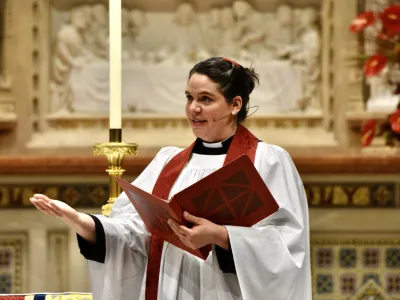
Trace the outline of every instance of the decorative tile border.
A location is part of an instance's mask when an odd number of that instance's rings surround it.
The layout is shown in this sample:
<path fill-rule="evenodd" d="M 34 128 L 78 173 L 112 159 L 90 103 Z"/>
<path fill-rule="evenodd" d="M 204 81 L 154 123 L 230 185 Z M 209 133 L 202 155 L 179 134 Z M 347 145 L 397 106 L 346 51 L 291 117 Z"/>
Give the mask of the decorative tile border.
<path fill-rule="evenodd" d="M 27 184 L 0 184 L 0 209 L 9 208 L 34 208 L 30 202 L 29 199 L 33 194 L 38 193 L 46 194 L 51 198 L 60 200 L 74 207 L 97 208 L 101 207 L 108 199 L 108 184 L 78 183 L 66 184 L 68 185 L 56 184 L 49 185 L 43 184 L 37 184 L 33 185 Z"/>
<path fill-rule="evenodd" d="M 400 183 L 394 182 L 366 182 L 323 183 L 305 182 L 304 185 L 306 191 L 309 207 L 314 208 L 355 208 L 371 208 L 386 207 L 388 208 L 399 207 Z M 32 208 L 29 198 L 36 193 L 42 193 L 47 195 L 51 198 L 63 201 L 74 207 L 81 208 L 98 208 L 107 201 L 108 195 L 108 184 L 102 183 L 93 183 L 75 182 L 77 183 L 63 184 L 0 184 L 0 208 Z"/>
<path fill-rule="evenodd" d="M 317 183 L 305 182 L 304 186 L 306 191 L 308 201 L 310 207 L 354 207 L 361 208 L 370 207 L 374 208 L 379 207 L 398 207 L 399 205 L 398 200 L 399 184 L 395 182 L 381 182 L 377 183 L 371 182 L 366 183 L 364 182 L 329 183 Z"/>

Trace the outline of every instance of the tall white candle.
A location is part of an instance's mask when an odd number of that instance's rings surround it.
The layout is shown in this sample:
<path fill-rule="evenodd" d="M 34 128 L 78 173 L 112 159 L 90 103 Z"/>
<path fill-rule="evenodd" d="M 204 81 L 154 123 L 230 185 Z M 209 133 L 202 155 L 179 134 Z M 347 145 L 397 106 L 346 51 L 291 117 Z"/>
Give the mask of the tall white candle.
<path fill-rule="evenodd" d="M 121 79 L 122 75 L 122 34 L 121 27 L 122 15 L 121 0 L 109 0 L 109 70 L 110 106 L 109 125 L 110 129 L 120 129 L 122 121 L 121 118 L 122 107 L 121 103 L 122 99 L 122 83 Z"/>

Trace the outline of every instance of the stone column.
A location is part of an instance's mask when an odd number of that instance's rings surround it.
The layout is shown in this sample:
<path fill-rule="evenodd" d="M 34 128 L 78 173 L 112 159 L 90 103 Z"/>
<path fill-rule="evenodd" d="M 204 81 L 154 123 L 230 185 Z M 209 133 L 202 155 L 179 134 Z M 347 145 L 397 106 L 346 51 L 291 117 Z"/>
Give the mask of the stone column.
<path fill-rule="evenodd" d="M 28 291 L 31 293 L 46 292 L 48 286 L 47 277 L 47 262 L 48 258 L 47 239 L 47 231 L 45 226 L 39 226 L 29 230 L 29 271 L 29 282 Z"/>
<path fill-rule="evenodd" d="M 13 25 L 13 10 L 15 3 L 9 0 L 0 0 L 1 25 L 0 32 L 0 45 L 1 49 L 0 54 L 0 131 L 0 152 L 4 153 L 10 146 L 14 144 L 15 136 L 15 126 L 16 122 L 15 107 L 15 99 L 12 94 L 12 73 L 15 62 L 12 56 L 13 50 L 15 47 L 15 29 Z"/>
<path fill-rule="evenodd" d="M 32 39 L 36 29 L 32 27 L 33 12 L 32 14 L 33 6 L 36 1 L 30 0 L 25 1 L 10 1 L 12 13 L 14 38 L 14 45 L 10 57 L 13 61 L 11 75 L 15 88 L 12 89 L 12 95 L 15 100 L 15 106 L 17 127 L 16 127 L 13 146 L 14 150 L 21 150 L 30 138 L 32 133 L 33 124 L 34 120 L 32 114 L 32 106 L 31 97 L 33 84 L 32 73 Z"/>
<path fill-rule="evenodd" d="M 362 110 L 362 85 L 359 77 L 355 75 L 361 71 L 349 60 L 357 53 L 357 35 L 349 31 L 349 26 L 352 20 L 357 16 L 358 10 L 357 0 L 336 0 L 332 2 L 333 15 L 332 22 L 333 30 L 332 43 L 332 50 L 333 54 L 332 61 L 333 90 L 332 90 L 334 102 L 333 105 L 334 131 L 336 139 L 341 147 L 349 147 L 352 143 L 351 131 L 348 128 L 346 115 L 349 110 L 353 111 Z"/>
<path fill-rule="evenodd" d="M 86 261 L 80 253 L 77 241 L 76 233 L 72 229 L 69 232 L 69 248 L 68 252 L 69 256 L 68 262 L 69 264 L 68 268 L 69 272 L 69 290 L 77 292 L 91 292 L 90 287 L 89 274 Z"/>
<path fill-rule="evenodd" d="M 32 59 L 34 80 L 36 83 L 32 90 L 33 112 L 36 118 L 35 131 L 41 132 L 45 130 L 47 126 L 46 116 L 49 110 L 50 86 L 51 50 L 50 52 L 51 44 L 51 0 L 34 0 L 37 8 L 33 10 L 33 25 L 36 29 L 37 33 L 35 35 L 33 40 Z"/>

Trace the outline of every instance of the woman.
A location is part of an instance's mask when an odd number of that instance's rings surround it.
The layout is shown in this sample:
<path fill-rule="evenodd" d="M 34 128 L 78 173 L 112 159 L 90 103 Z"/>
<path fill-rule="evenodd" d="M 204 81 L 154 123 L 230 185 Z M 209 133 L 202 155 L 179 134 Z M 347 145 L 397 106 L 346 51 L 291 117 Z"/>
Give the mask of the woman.
<path fill-rule="evenodd" d="M 186 116 L 197 139 L 190 147 L 184 150 L 173 147 L 164 147 L 133 184 L 160 197 L 168 198 L 214 171 L 233 159 L 244 153 L 248 155 L 278 203 L 280 207 L 278 211 L 250 228 L 218 225 L 201 218 L 184 213 L 184 217 L 194 225 L 188 228 L 170 220 L 169 224 L 184 244 L 194 249 L 210 244 L 214 246 L 206 261 L 204 261 L 150 234 L 125 194 L 121 194 L 114 205 L 110 218 L 79 213 L 64 203 L 50 199 L 43 195 L 36 195 L 30 200 L 38 209 L 50 215 L 60 217 L 77 232 L 81 252 L 89 261 L 94 299 L 124 300 L 139 299 L 183 299 L 188 300 L 220 299 L 271 300 L 296 299 L 311 300 L 311 288 L 308 215 L 307 204 L 302 182 L 288 153 L 281 148 L 261 142 L 240 124 L 247 116 L 249 96 L 259 78 L 253 71 L 225 58 L 210 58 L 195 65 L 190 72 L 186 90 Z"/>

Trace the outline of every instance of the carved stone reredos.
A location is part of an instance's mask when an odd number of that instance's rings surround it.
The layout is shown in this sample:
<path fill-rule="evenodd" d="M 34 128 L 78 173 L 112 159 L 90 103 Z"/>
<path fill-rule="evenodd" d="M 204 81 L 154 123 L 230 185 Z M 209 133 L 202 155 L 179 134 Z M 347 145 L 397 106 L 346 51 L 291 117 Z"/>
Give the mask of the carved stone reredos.
<path fill-rule="evenodd" d="M 215 0 L 211 1 L 197 0 L 182 1 L 178 0 L 122 0 L 123 5 L 127 8 L 131 9 L 135 8 L 155 12 L 170 12 L 175 10 L 181 2 L 186 2 L 192 4 L 196 12 L 201 12 L 208 11 L 215 7 L 220 7 L 233 4 L 234 0 Z M 257 10 L 263 12 L 274 11 L 280 3 L 284 3 L 298 7 L 304 7 L 308 6 L 319 7 L 321 4 L 321 0 L 290 0 L 286 1 L 272 0 L 267 1 L 265 0 L 249 0 L 248 3 Z M 74 6 L 79 5 L 101 3 L 108 5 L 108 0 L 53 0 L 52 4 L 56 9 L 67 10 Z"/>
<path fill-rule="evenodd" d="M 273 11 L 267 12 L 256 9 L 251 1 L 235 0 L 223 6 L 215 6 L 204 12 L 196 11 L 196 6 L 201 2 L 179 2 L 172 12 L 155 12 L 148 8 L 142 9 L 124 7 L 122 15 L 123 95 L 123 108 L 124 112 L 184 114 L 184 101 L 180 99 L 189 70 L 197 62 L 213 56 L 229 57 L 246 66 L 253 65 L 260 76 L 261 85 L 251 94 L 252 105 L 259 106 L 259 113 L 283 113 L 292 111 L 317 110 L 321 109 L 319 87 L 320 65 L 319 59 L 321 46 L 319 29 L 316 25 L 318 10 L 313 7 L 296 7 L 292 5 L 277 5 Z M 52 17 L 57 25 L 52 28 L 54 34 L 52 43 L 51 102 L 50 109 L 53 114 L 62 111 L 69 113 L 106 113 L 109 107 L 108 84 L 109 34 L 107 5 L 99 1 L 90 3 L 86 1 L 63 10 L 54 5 Z"/>

